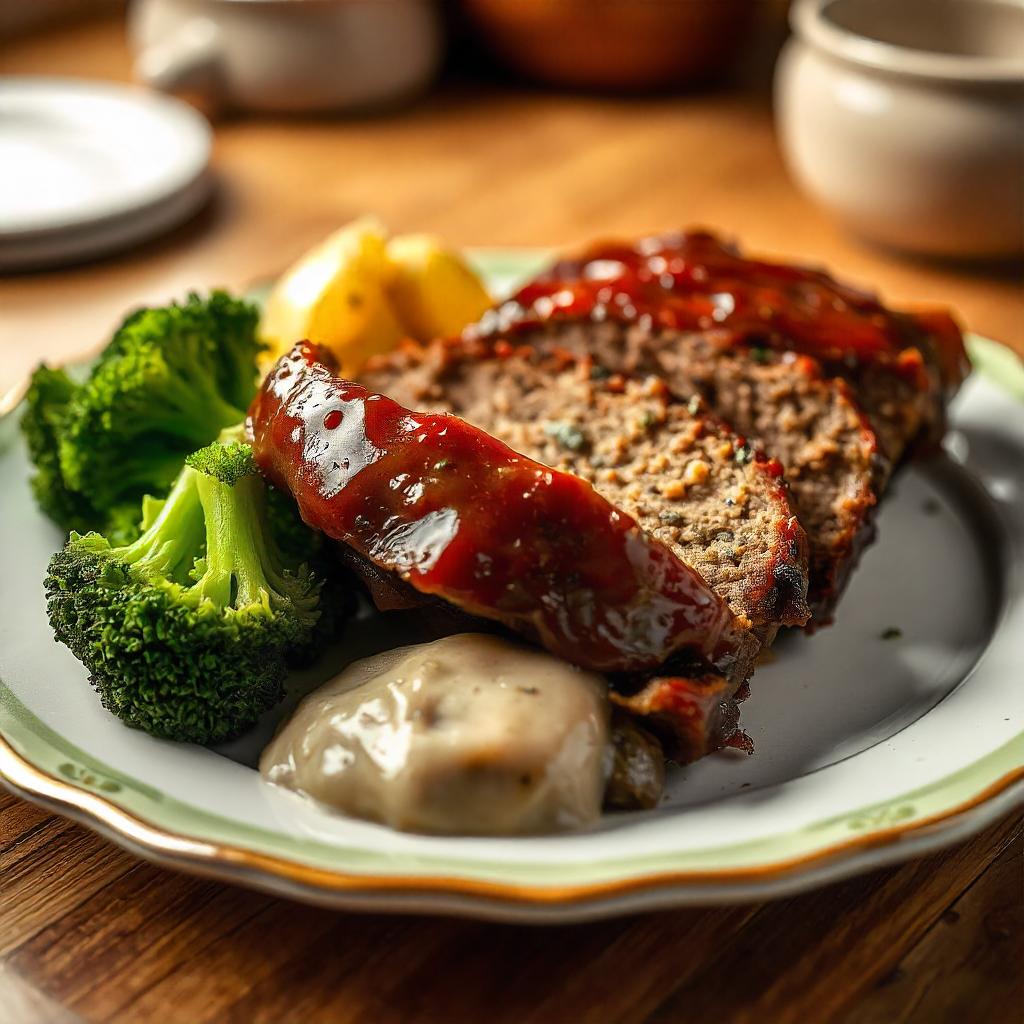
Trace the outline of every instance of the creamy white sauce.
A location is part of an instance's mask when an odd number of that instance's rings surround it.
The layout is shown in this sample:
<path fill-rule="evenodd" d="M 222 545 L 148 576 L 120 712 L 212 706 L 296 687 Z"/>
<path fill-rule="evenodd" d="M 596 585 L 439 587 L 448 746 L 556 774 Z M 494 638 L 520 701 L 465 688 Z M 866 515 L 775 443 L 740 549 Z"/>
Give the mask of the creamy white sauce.
<path fill-rule="evenodd" d="M 259 770 L 269 782 L 298 791 L 350 815 L 382 822 L 398 829 L 436 833 L 494 835 L 552 832 L 582 827 L 598 820 L 610 758 L 606 681 L 550 655 L 494 636 L 462 633 L 429 643 L 399 649 L 357 662 L 306 698 L 264 751 Z"/>

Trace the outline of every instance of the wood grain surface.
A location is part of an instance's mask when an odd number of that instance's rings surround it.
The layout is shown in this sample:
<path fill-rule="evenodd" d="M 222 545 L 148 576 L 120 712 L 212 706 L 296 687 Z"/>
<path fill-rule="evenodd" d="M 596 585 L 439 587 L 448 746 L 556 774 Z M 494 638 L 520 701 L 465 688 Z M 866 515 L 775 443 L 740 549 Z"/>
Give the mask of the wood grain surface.
<path fill-rule="evenodd" d="M 653 914 L 597 924 L 540 929 L 425 918 L 348 915 L 306 907 L 145 865 L 80 827 L 0 791 L 0 1024 L 62 1024 L 66 1021 L 255 1022 L 305 1021 L 671 1022 L 1009 1022 L 1024 1018 L 1024 816 L 1014 815 L 968 843 L 929 858 L 773 904 Z M 466 245 L 560 245 L 602 234 L 633 234 L 696 222 L 736 234 L 757 251 L 828 264 L 897 302 L 948 302 L 971 328 L 1024 350 L 1022 266 L 973 267 L 912 263 L 849 239 L 790 184 L 775 146 L 763 62 L 752 60 L 747 86 L 691 96 L 623 101 L 468 83 L 448 85 L 415 107 L 380 119 L 239 119 L 218 125 L 215 162 L 219 185 L 215 201 L 192 223 L 129 254 L 79 267 L 0 279 L 0 394 L 42 358 L 58 361 L 95 349 L 128 307 L 216 284 L 238 287 L 274 274 L 311 243 L 349 218 L 373 209 L 397 231 L 430 230 Z M 129 60 L 120 23 L 101 20 L 9 45 L 0 56 L 0 72 L 128 79 Z"/>
<path fill-rule="evenodd" d="M 188 1022 L 482 1022 L 501 1024 L 583 1022 L 757 1022 L 888 1024 L 895 1021 L 1016 1024 L 1024 999 L 1024 816 L 1013 816 L 960 847 L 914 862 L 771 904 L 656 913 L 594 924 L 538 928 L 441 919 L 347 914 L 307 907 L 145 865 L 75 825 L 0 792 L 0 1019 L 6 1024 L 73 1021 Z"/>

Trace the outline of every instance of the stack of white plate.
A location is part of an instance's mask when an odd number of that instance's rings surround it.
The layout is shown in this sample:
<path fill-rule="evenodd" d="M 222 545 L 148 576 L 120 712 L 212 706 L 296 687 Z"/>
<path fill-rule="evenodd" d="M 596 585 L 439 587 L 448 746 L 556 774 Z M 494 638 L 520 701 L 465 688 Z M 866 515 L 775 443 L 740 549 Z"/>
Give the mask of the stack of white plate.
<path fill-rule="evenodd" d="M 122 249 L 175 226 L 196 212 L 209 195 L 212 181 L 209 171 L 212 135 L 208 122 L 187 104 L 143 89 L 106 83 L 46 78 L 0 78 L 0 272 L 56 265 L 91 258 Z"/>

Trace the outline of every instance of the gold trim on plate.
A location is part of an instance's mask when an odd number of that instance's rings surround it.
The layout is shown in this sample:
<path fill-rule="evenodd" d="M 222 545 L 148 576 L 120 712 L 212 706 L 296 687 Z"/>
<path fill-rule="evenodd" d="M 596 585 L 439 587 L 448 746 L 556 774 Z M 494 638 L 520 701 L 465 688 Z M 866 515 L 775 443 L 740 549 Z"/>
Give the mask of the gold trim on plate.
<path fill-rule="evenodd" d="M 1024 765 L 1006 774 L 970 799 L 943 812 L 908 824 L 856 836 L 804 856 L 758 867 L 724 869 L 720 871 L 661 871 L 630 879 L 569 885 L 528 885 L 501 883 L 462 877 L 352 874 L 308 865 L 228 844 L 213 843 L 165 830 L 125 810 L 100 795 L 84 790 L 33 766 L 0 735 L 0 775 L 19 793 L 78 812 L 86 824 L 104 833 L 104 827 L 136 848 L 173 861 L 183 869 L 224 877 L 226 867 L 282 879 L 314 892 L 351 893 L 363 892 L 428 894 L 476 897 L 509 904 L 572 905 L 639 892 L 678 887 L 762 882 L 796 874 L 804 869 L 832 863 L 858 852 L 891 844 L 942 825 L 949 826 L 954 820 L 996 797 L 1024 777 Z M 221 872 L 211 871 L 211 866 L 220 866 Z"/>

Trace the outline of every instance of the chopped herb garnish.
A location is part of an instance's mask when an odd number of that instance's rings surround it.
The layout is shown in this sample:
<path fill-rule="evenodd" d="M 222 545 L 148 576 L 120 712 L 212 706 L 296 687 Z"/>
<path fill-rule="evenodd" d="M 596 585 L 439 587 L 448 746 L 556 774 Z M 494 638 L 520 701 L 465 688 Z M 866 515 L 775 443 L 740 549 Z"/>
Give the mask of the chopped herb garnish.
<path fill-rule="evenodd" d="M 563 447 L 575 452 L 579 452 L 586 448 L 588 443 L 586 437 L 581 429 L 573 424 L 562 421 L 549 421 L 543 424 L 544 433 Z"/>
<path fill-rule="evenodd" d="M 695 415 L 700 411 L 702 403 L 701 397 L 697 395 L 693 395 L 689 400 L 687 404 L 687 409 L 690 415 Z"/>
<path fill-rule="evenodd" d="M 685 518 L 681 513 L 672 511 L 663 511 L 658 515 L 661 521 L 669 525 L 683 525 L 685 522 Z"/>
<path fill-rule="evenodd" d="M 444 469 L 451 465 L 451 460 L 447 458 L 442 458 L 434 464 L 433 469 L 436 471 Z"/>
<path fill-rule="evenodd" d="M 748 462 L 752 459 L 753 455 L 752 451 L 749 445 L 743 445 L 736 448 L 734 455 L 735 462 L 742 465 Z"/>
<path fill-rule="evenodd" d="M 901 629 L 894 627 L 887 627 L 881 634 L 881 639 L 886 640 L 891 640 L 901 638 L 903 634 Z"/>
<path fill-rule="evenodd" d="M 589 375 L 592 380 L 604 380 L 611 376 L 611 370 L 605 366 L 597 364 L 591 364 Z"/>
<path fill-rule="evenodd" d="M 647 430 L 654 426 L 657 421 L 657 416 L 650 410 L 645 410 L 640 417 L 639 422 L 642 429 Z"/>
<path fill-rule="evenodd" d="M 754 362 L 763 364 L 767 362 L 770 355 L 770 351 L 767 347 L 754 345 L 750 349 L 750 356 Z"/>

